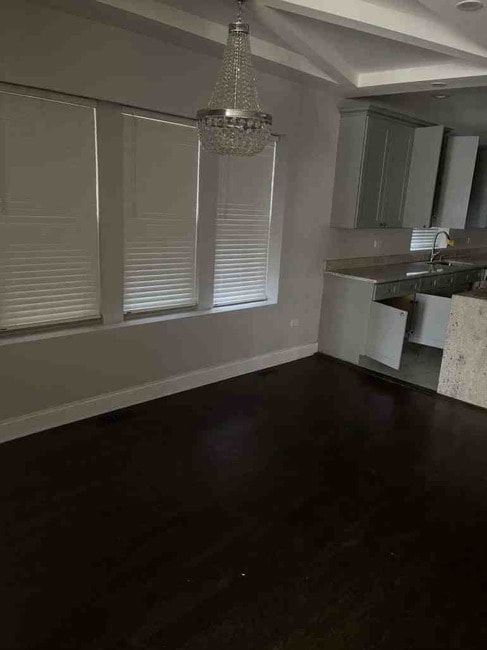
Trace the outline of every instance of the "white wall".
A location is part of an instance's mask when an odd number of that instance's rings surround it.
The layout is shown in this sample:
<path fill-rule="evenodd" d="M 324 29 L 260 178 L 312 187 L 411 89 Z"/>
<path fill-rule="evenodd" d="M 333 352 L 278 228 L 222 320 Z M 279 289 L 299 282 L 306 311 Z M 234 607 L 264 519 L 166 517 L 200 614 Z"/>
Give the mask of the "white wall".
<path fill-rule="evenodd" d="M 275 131 L 287 134 L 290 160 L 282 255 L 279 305 L 238 311 L 79 333 L 73 333 L 27 342 L 0 343 L 0 421 L 44 409 L 215 365 L 316 342 L 320 309 L 324 247 L 324 226 L 329 220 L 338 120 L 335 99 L 327 92 L 301 86 L 268 74 L 258 76 L 264 107 L 275 115 Z M 206 104 L 220 60 L 137 34 L 17 0 L 1 4 L 0 13 L 0 73 L 3 81 L 103 99 L 191 117 L 198 108 Z M 299 318 L 300 326 L 292 329 L 289 320 Z"/>

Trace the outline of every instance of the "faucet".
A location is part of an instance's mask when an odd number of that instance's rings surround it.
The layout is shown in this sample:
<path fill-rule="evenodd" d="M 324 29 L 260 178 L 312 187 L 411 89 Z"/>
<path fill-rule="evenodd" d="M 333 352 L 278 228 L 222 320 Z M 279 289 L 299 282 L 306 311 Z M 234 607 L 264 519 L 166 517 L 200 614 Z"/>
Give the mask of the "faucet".
<path fill-rule="evenodd" d="M 448 232 L 441 230 L 436 233 L 431 251 L 430 259 L 429 262 L 432 263 L 434 262 L 434 259 L 437 254 L 437 252 L 435 252 L 436 247 L 437 239 L 440 234 L 444 234 L 445 235 L 447 239 L 448 245 L 453 245 L 453 241 L 450 237 Z"/>

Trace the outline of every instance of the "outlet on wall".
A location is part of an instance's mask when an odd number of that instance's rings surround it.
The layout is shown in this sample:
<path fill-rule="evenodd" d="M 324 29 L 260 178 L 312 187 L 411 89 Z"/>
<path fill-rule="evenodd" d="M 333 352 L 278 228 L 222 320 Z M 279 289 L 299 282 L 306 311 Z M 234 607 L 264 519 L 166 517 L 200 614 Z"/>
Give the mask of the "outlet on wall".
<path fill-rule="evenodd" d="M 374 240 L 374 249 L 380 249 L 382 244 L 381 240 Z"/>
<path fill-rule="evenodd" d="M 299 327 L 299 319 L 292 319 L 290 322 L 290 327 L 294 328 Z"/>

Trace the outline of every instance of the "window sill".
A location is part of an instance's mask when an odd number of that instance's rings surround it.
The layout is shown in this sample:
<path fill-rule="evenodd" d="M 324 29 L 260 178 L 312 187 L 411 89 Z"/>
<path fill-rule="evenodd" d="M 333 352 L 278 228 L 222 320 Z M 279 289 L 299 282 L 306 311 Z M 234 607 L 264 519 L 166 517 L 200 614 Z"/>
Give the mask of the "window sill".
<path fill-rule="evenodd" d="M 193 309 L 185 311 L 146 315 L 140 314 L 131 316 L 118 323 L 107 324 L 99 323 L 92 323 L 88 325 L 70 326 L 59 326 L 59 328 L 27 333 L 20 330 L 16 333 L 12 332 L 0 338 L 0 347 L 16 344 L 63 337 L 99 331 L 113 330 L 187 318 L 192 318 L 223 313 L 273 306 L 277 304 L 277 300 L 272 298 L 265 301 L 224 306 L 207 309 Z"/>

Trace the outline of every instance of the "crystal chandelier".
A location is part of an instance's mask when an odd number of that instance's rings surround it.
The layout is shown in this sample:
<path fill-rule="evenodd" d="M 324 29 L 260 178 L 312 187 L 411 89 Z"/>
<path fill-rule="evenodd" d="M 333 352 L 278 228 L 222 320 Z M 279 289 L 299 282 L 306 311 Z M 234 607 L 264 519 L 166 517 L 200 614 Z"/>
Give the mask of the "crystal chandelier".
<path fill-rule="evenodd" d="M 242 21 L 242 4 L 247 0 L 238 0 L 239 10 L 237 20 L 229 25 L 229 33 L 222 66 L 207 109 L 199 110 L 197 114 L 199 135 L 202 145 L 206 150 L 222 155 L 252 156 L 262 151 L 271 135 L 272 116 L 261 111 L 252 64 L 249 36 L 249 25 Z"/>

